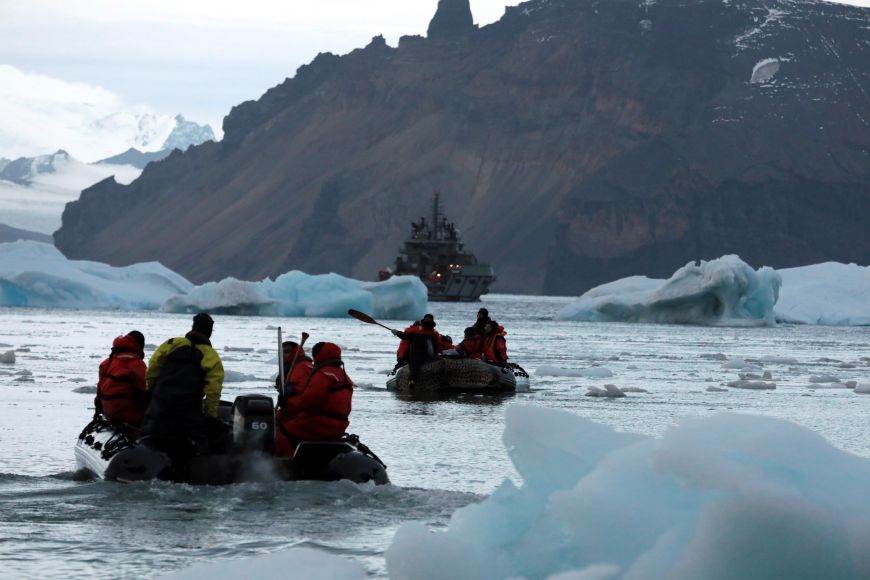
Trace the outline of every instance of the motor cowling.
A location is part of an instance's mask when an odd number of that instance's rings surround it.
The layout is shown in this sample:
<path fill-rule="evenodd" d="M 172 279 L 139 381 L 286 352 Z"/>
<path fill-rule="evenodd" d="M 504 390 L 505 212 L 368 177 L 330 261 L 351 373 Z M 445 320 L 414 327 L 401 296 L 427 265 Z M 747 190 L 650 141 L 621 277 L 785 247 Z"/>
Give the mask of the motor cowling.
<path fill-rule="evenodd" d="M 273 452 L 275 433 L 275 421 L 274 404 L 270 397 L 259 395 L 244 395 L 236 398 L 233 407 L 233 447 L 237 450 L 249 452 L 259 451 L 269 454 Z"/>

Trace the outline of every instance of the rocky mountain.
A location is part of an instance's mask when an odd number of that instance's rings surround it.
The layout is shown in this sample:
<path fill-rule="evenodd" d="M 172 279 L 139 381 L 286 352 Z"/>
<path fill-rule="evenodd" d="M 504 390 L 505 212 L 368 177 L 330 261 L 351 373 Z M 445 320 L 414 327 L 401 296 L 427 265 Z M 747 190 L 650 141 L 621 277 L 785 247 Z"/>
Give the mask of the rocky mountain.
<path fill-rule="evenodd" d="M 4 158 L 0 158 L 0 171 L 2 171 L 12 160 Z"/>
<path fill-rule="evenodd" d="M 141 169 L 144 169 L 146 165 L 154 161 L 159 161 L 169 156 L 174 149 L 163 149 L 153 152 L 143 152 L 135 148 L 129 148 L 128 150 L 120 154 L 101 160 L 96 163 L 101 164 L 128 165 Z"/>
<path fill-rule="evenodd" d="M 0 243 L 13 242 L 19 240 L 32 240 L 47 243 L 52 243 L 53 241 L 50 235 L 40 233 L 12 227 L 4 224 L 0 224 Z"/>
<path fill-rule="evenodd" d="M 786 267 L 829 260 L 868 262 L 870 248 L 870 10 L 812 0 L 671 0 L 665 1 L 533 0 L 507 10 L 501 21 L 479 29 L 470 24 L 467 0 L 441 0 L 427 38 L 403 37 L 395 49 L 376 37 L 368 46 L 340 57 L 325 52 L 259 99 L 236 106 L 224 120 L 224 141 L 199 145 L 148 168 L 126 188 L 109 179 L 94 186 L 66 208 L 55 242 L 71 258 L 91 258 L 118 265 L 155 259 L 196 281 L 232 276 L 257 279 L 296 268 L 314 272 L 334 271 L 367 279 L 391 261 L 412 220 L 425 213 L 434 188 L 441 190 L 446 211 L 462 231 L 468 247 L 495 266 L 499 278 L 494 290 L 575 294 L 599 283 L 635 274 L 664 277 L 690 260 L 736 253 L 752 264 Z"/>
<path fill-rule="evenodd" d="M 120 154 L 98 161 L 101 164 L 129 165 L 142 169 L 149 163 L 162 160 L 169 156 L 175 149 L 185 151 L 191 146 L 200 144 L 207 141 L 215 141 L 215 135 L 209 125 L 200 125 L 194 122 L 188 121 L 181 115 L 177 115 L 174 119 L 176 124 L 164 142 L 160 150 L 149 152 L 144 152 L 132 147 Z"/>

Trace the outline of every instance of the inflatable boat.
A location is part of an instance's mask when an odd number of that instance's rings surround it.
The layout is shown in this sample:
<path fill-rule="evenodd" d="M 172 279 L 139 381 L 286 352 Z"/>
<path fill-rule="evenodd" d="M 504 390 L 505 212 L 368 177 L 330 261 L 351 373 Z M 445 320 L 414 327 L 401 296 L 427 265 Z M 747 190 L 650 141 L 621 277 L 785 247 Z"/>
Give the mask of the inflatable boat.
<path fill-rule="evenodd" d="M 127 482 L 158 480 L 215 485 L 264 480 L 311 480 L 334 481 L 345 479 L 359 483 L 388 484 L 389 480 L 384 463 L 354 435 L 347 435 L 339 442 L 299 442 L 292 459 L 279 459 L 272 456 L 275 428 L 273 400 L 269 397 L 252 395 L 237 397 L 234 403 L 222 401 L 219 411 L 219 436 L 209 438 L 209 453 L 197 454 L 190 440 L 157 440 L 146 437 L 137 439 L 123 426 L 115 425 L 101 416 L 95 417 L 82 431 L 75 445 L 76 466 L 104 480 Z"/>
<path fill-rule="evenodd" d="M 477 393 L 506 394 L 529 391 L 529 375 L 518 364 L 495 365 L 479 359 L 469 358 L 456 358 L 444 357 L 427 362 L 421 368 L 417 380 L 411 386 L 409 365 L 405 365 L 394 372 L 387 380 L 387 389 L 405 394 L 426 395 L 430 394 Z"/>

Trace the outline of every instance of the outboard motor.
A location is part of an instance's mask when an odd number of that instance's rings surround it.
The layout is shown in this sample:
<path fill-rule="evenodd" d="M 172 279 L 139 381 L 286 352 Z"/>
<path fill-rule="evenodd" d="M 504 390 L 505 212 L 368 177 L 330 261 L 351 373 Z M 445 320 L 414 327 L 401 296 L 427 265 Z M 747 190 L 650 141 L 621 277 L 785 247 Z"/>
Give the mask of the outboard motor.
<path fill-rule="evenodd" d="M 232 421 L 233 431 L 233 446 L 235 450 L 248 452 L 259 451 L 271 455 L 273 451 L 275 435 L 275 422 L 274 405 L 271 397 L 259 395 L 246 395 L 237 397 L 233 405 Z"/>

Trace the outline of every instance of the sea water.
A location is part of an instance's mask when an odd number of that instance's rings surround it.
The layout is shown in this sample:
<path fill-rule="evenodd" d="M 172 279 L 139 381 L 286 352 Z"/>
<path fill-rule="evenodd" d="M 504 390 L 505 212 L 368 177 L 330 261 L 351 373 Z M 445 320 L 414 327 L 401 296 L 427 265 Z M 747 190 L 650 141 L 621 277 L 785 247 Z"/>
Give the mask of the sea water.
<path fill-rule="evenodd" d="M 395 361 L 396 339 L 384 329 L 352 320 L 217 316 L 213 341 L 233 382 L 224 384 L 224 400 L 246 393 L 268 393 L 277 368 L 276 330 L 282 326 L 286 340 L 310 332 L 309 344 L 329 340 L 342 346 L 347 371 L 357 384 L 350 428 L 386 462 L 393 485 L 381 488 L 347 483 L 273 482 L 214 487 L 153 483 L 128 485 L 78 480 L 72 448 L 77 434 L 90 417 L 98 364 L 107 355 L 112 338 L 135 328 L 145 333 L 148 354 L 165 339 L 188 331 L 189 316 L 172 314 L 11 309 L 0 310 L 0 354 L 15 351 L 15 363 L 0 365 L 0 568 L 7 577 L 151 577 L 203 561 L 246 556 L 297 546 L 315 547 L 356 560 L 375 576 L 386 575 L 383 554 L 402 522 L 418 521 L 437 531 L 457 508 L 482 500 L 506 478 L 518 479 L 501 441 L 505 407 L 514 401 L 566 410 L 625 431 L 659 436 L 681 417 L 735 411 L 783 418 L 816 431 L 841 449 L 870 458 L 870 397 L 845 387 L 846 381 L 870 382 L 868 327 L 781 326 L 770 328 L 735 328 L 587 323 L 553 320 L 568 299 L 492 295 L 482 303 L 508 332 L 509 355 L 532 375 L 532 392 L 508 397 L 469 396 L 436 402 L 406 400 L 383 389 Z M 458 339 L 473 320 L 479 304 L 431 304 L 440 331 Z M 760 375 L 769 371 L 774 390 L 746 390 L 727 387 L 741 372 Z M 624 399 L 585 397 L 589 387 L 602 388 L 609 383 L 628 391 Z M 402 327 L 410 321 L 388 321 L 391 326 Z M 810 382 L 823 377 L 841 382 Z"/>

